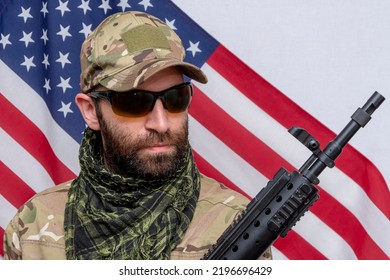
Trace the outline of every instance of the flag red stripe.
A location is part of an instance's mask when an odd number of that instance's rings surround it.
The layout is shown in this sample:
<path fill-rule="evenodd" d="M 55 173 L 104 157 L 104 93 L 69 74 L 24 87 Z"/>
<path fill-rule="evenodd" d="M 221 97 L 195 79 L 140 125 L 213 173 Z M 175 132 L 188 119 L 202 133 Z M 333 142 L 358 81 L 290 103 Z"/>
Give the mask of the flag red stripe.
<path fill-rule="evenodd" d="M 298 106 L 291 100 L 246 65 L 221 44 L 210 57 L 207 62 L 210 66 L 220 74 L 252 101 L 285 127 L 289 128 L 295 124 L 306 129 L 311 133 L 324 145 L 336 137 L 333 132 Z M 351 146 L 347 145 L 343 152 L 337 160 L 337 166 L 364 189 L 364 190 L 370 198 L 385 215 L 390 219 L 390 205 L 388 202 L 390 198 L 390 192 L 382 175 L 368 159 Z M 360 172 L 355 172 L 357 167 Z M 245 78 L 241 77 L 245 74 Z"/>
<path fill-rule="evenodd" d="M 300 244 L 296 246 L 301 249 L 297 251 L 294 247 L 289 246 L 285 246 L 285 242 L 279 242 L 280 239 L 277 240 L 274 245 L 279 250 L 284 254 L 290 256 L 291 259 L 302 259 L 303 255 L 305 258 L 324 259 L 326 258 L 317 250 L 305 240 L 292 230 L 291 230 L 286 238 L 284 238 L 288 243 L 289 245 L 294 244 Z M 194 156 L 198 166 L 200 170 L 204 171 L 206 176 L 209 176 L 213 178 L 227 186 L 249 197 L 247 194 L 246 194 L 239 188 L 232 183 L 223 175 L 198 154 L 194 150 Z"/>
<path fill-rule="evenodd" d="M 268 178 L 272 178 L 281 166 L 292 169 L 292 166 L 260 140 L 224 111 L 201 91 L 195 87 L 195 93 L 189 111 L 191 115 L 206 127 L 211 132 L 250 164 Z M 242 140 L 245 139 L 245 145 L 242 145 Z M 261 160 L 259 157 L 261 154 Z"/>
<path fill-rule="evenodd" d="M 7 182 L 0 185 L 0 192 L 15 208 L 19 208 L 21 206 L 29 199 L 35 194 L 35 191 L 33 190 L 3 163 L 0 163 L 0 177 L 1 182 Z"/>
<path fill-rule="evenodd" d="M 195 87 L 196 93 L 194 96 L 190 110 L 191 115 L 201 123 L 211 132 L 255 168 L 268 178 L 272 178 L 278 169 L 282 166 L 289 170 L 295 169 L 291 165 L 263 143 L 234 119 L 226 113 L 201 91 Z M 321 206 L 313 209 L 318 209 L 315 214 L 337 232 L 341 232 L 345 235 L 350 237 L 345 239 L 350 245 L 354 249 L 353 237 L 354 235 L 365 236 L 370 239 L 366 231 L 361 225 L 355 216 L 351 214 L 348 210 L 335 199 L 319 187 L 321 198 Z M 340 223 L 331 215 L 327 215 L 323 209 L 338 209 L 337 215 L 344 221 Z M 372 251 L 374 255 L 380 254 L 380 249 L 373 241 L 365 245 L 373 245 L 365 249 Z M 239 139 L 245 139 L 245 145 L 243 145 Z M 261 154 L 261 161 L 257 156 Z M 208 114 L 208 112 L 213 112 L 213 114 Z"/>
<path fill-rule="evenodd" d="M 365 159 L 359 152 L 352 148 L 351 149 L 351 153 L 348 152 L 350 146 L 347 146 L 344 153 L 337 159 L 336 164 L 341 169 L 349 176 L 359 177 L 357 179 L 353 178 L 360 186 L 364 186 L 363 189 L 368 196 L 386 216 L 390 220 L 390 192 L 385 180 L 382 174 L 378 172 L 377 168 L 370 162 Z M 375 141 L 371 142 L 375 144 Z"/>
<path fill-rule="evenodd" d="M 211 132 L 254 167 L 270 179 L 280 166 L 291 166 L 257 138 L 255 137 L 221 109 L 202 92 L 198 88 L 194 88 L 196 92 L 192 101 L 190 109 L 190 114 L 207 128 Z M 290 242 L 300 242 L 299 246 L 302 248 L 310 244 L 306 242 L 301 242 L 301 239 L 296 240 L 292 237 Z M 262 154 L 262 160 L 260 160 L 254 156 L 259 154 Z M 221 182 L 230 187 L 229 183 L 220 178 Z M 212 177 L 218 177 L 211 169 L 210 173 Z M 239 139 L 245 139 L 245 145 L 243 145 Z M 268 168 L 270 165 L 274 165 L 274 171 L 272 168 Z M 307 249 L 312 252 L 312 247 Z M 230 132 L 235 131 L 234 135 Z M 207 113 L 209 112 L 214 112 L 211 114 Z M 256 153 L 252 153 L 255 149 Z M 286 249 L 282 251 L 284 253 Z"/>
<path fill-rule="evenodd" d="M 327 258 L 322 254 L 314 247 L 303 238 L 299 234 L 294 231 L 290 231 L 285 238 L 278 238 L 273 245 L 276 248 L 284 254 L 288 259 L 295 260 L 326 260 Z"/>
<path fill-rule="evenodd" d="M 215 168 L 202 157 L 195 151 L 193 151 L 195 161 L 201 173 L 216 180 L 217 181 L 224 184 L 225 186 L 229 186 L 229 188 L 238 192 L 250 199 L 250 196 L 245 192 L 234 184 L 226 177 Z"/>
<path fill-rule="evenodd" d="M 356 255 L 358 259 L 388 259 L 388 257 L 384 251 L 380 248 L 370 236 L 357 218 L 347 209 L 325 191 L 320 191 L 320 199 L 311 207 L 310 211 L 314 214 L 321 218 L 321 220 L 329 226 L 349 244 Z M 364 240 L 364 245 L 362 242 Z"/>
<path fill-rule="evenodd" d="M 53 151 L 46 137 L 38 127 L 2 95 L 0 95 L 0 101 L 3 108 L 0 120 L 0 124 L 9 135 L 29 152 L 45 169 L 56 184 L 69 180 L 75 177 L 74 173 L 60 161 Z M 29 140 L 34 139 L 34 142 Z"/>

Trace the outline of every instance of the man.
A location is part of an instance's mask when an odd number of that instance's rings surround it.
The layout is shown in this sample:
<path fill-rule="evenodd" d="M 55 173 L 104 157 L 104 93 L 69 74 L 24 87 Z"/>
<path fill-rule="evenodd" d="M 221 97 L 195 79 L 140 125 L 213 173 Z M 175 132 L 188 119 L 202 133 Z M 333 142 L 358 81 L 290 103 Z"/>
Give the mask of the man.
<path fill-rule="evenodd" d="M 88 126 L 81 144 L 79 157 L 81 170 L 79 175 L 75 180 L 56 186 L 38 194 L 21 207 L 5 231 L 5 259 L 200 259 L 247 204 L 248 200 L 241 195 L 200 174 L 194 161 L 188 138 L 188 109 L 193 93 L 192 85 L 184 80 L 184 75 L 201 83 L 207 83 L 206 75 L 196 66 L 183 62 L 185 51 L 179 38 L 166 24 L 156 18 L 142 12 L 127 12 L 113 15 L 102 22 L 83 44 L 81 51 L 81 92 L 76 97 L 76 102 Z M 266 252 L 261 258 L 271 258 L 270 252 Z"/>

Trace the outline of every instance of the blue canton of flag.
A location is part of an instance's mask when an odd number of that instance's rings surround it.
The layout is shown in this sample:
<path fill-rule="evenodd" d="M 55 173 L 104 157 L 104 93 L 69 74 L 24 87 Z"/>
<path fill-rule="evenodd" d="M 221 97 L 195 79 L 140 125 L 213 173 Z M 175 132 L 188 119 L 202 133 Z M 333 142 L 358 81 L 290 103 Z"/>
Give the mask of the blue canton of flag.
<path fill-rule="evenodd" d="M 184 14 L 177 13 L 175 5 L 166 5 L 165 1 L 107 1 L 92 1 L 88 0 L 74 1 L 60 1 L 18 1 L 3 7 L 1 17 L 1 35 L 0 43 L 2 47 L 0 58 L 44 99 L 54 119 L 77 141 L 81 141 L 82 133 L 85 128 L 82 118 L 74 102 L 74 96 L 79 91 L 80 67 L 79 56 L 81 44 L 89 34 L 104 18 L 113 13 L 131 10 L 151 12 L 163 20 L 177 32 L 182 39 L 187 52 L 186 60 L 196 65 L 201 66 L 216 47 L 218 43 L 210 38 L 204 39 L 208 35 L 193 23 L 185 19 Z"/>

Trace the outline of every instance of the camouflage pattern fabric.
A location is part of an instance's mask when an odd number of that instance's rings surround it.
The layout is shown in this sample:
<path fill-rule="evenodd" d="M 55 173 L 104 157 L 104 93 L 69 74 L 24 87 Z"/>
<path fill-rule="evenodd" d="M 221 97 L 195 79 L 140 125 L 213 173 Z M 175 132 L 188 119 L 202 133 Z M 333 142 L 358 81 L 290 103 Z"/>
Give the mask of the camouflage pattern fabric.
<path fill-rule="evenodd" d="M 185 56 L 185 51 L 180 38 L 166 23 L 157 18 L 145 13 L 132 11 L 131 12 L 117 13 L 105 19 L 88 37 L 83 44 L 81 50 L 81 67 L 82 71 L 80 79 L 82 92 L 88 93 L 99 84 L 114 91 L 126 91 L 138 86 L 150 77 L 163 69 L 174 66 L 179 66 L 183 69 L 183 73 L 192 79 L 202 83 L 207 83 L 207 78 L 203 72 L 196 66 L 183 61 Z"/>
<path fill-rule="evenodd" d="M 60 260 L 66 259 L 63 223 L 65 206 L 71 182 L 67 182 L 38 194 L 21 207 L 6 229 L 4 243 L 5 259 L 23 259 L 30 260 L 53 259 Z M 171 259 L 194 260 L 202 258 L 205 254 L 248 203 L 248 199 L 228 188 L 201 174 L 201 190 L 193 219 L 180 244 L 171 252 Z M 259 259 L 272 259 L 271 251 L 267 250 Z"/>

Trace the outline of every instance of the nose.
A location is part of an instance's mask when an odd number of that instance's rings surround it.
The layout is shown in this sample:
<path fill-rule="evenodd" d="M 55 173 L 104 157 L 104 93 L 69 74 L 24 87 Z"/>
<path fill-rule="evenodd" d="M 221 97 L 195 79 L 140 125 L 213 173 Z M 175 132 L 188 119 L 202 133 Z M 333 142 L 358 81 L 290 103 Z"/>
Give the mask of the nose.
<path fill-rule="evenodd" d="M 167 112 L 161 100 L 157 99 L 153 109 L 147 116 L 147 117 L 145 125 L 146 129 L 151 130 L 153 130 L 160 133 L 165 133 L 169 128 L 169 122 Z"/>

